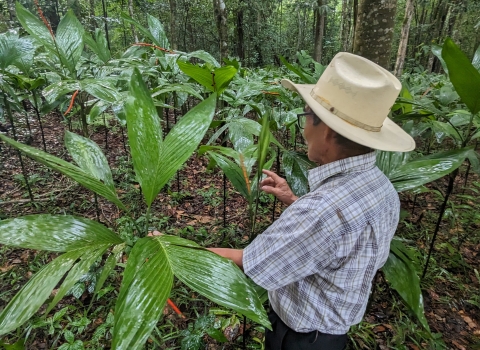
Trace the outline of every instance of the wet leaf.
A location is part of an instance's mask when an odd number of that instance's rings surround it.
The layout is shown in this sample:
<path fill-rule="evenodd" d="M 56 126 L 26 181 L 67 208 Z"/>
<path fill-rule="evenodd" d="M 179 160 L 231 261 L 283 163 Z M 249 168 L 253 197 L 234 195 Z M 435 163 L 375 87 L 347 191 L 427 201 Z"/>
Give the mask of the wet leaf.
<path fill-rule="evenodd" d="M 91 140 L 71 132 L 67 131 L 65 133 L 65 145 L 73 159 L 84 171 L 105 184 L 112 192 L 116 191 L 108 162 L 100 147 L 95 142 Z"/>
<path fill-rule="evenodd" d="M 60 256 L 38 271 L 14 297 L 3 310 L 0 315 L 0 335 L 8 333 L 16 329 L 30 318 L 40 307 L 50 295 L 53 289 L 78 258 L 91 248 L 87 247 L 82 249 L 74 250 L 66 253 Z"/>
<path fill-rule="evenodd" d="M 423 297 L 420 288 L 420 281 L 416 273 L 416 271 L 408 255 L 407 250 L 403 244 L 397 240 L 393 240 L 391 243 L 391 249 L 387 261 L 382 269 L 386 278 L 392 286 L 400 295 L 410 309 L 418 319 L 423 327 L 427 330 L 430 331 L 427 321 L 424 314 L 424 310 Z"/>
<path fill-rule="evenodd" d="M 29 157 L 71 178 L 80 184 L 117 205 L 120 209 L 127 210 L 123 204 L 118 198 L 116 192 L 111 190 L 111 189 L 100 181 L 85 172 L 80 168 L 59 158 L 56 157 L 32 147 L 20 143 L 0 134 L 0 139 L 23 152 Z"/>
<path fill-rule="evenodd" d="M 270 325 L 268 318 L 255 290 L 241 270 L 230 260 L 226 259 L 204 249 L 182 247 L 176 244 L 179 240 L 175 237 L 173 242 L 169 236 L 161 236 L 154 238 L 164 245 L 174 274 L 183 282 L 191 288 L 201 294 L 218 304 L 232 309 L 263 325 L 270 329 Z"/>
<path fill-rule="evenodd" d="M 165 249 L 159 242 L 148 237 L 138 240 L 131 252 L 128 260 L 115 309 L 115 319 L 113 332 L 112 349 L 121 350 L 138 349 L 142 347 L 161 315 L 173 283 L 173 275 Z"/>
<path fill-rule="evenodd" d="M 442 56 L 446 63 L 449 73 L 449 77 L 461 99 L 467 106 L 472 114 L 475 114 L 480 111 L 480 73 L 472 64 L 467 57 L 450 38 L 447 38 L 444 43 L 442 51 Z"/>
<path fill-rule="evenodd" d="M 390 180 L 395 188 L 399 192 L 409 190 L 440 178 L 450 173 L 459 167 L 465 160 L 471 151 L 471 147 L 438 153 L 414 159 L 409 161 L 409 154 L 398 152 L 386 152 L 382 151 L 377 153 L 377 165 L 386 175 Z"/>
<path fill-rule="evenodd" d="M 132 155 L 134 169 L 142 190 L 147 205 L 149 207 L 160 190 L 156 184 L 156 180 L 158 163 L 161 161 L 162 134 L 162 130 L 159 118 L 148 89 L 143 81 L 142 76 L 139 70 L 135 68 L 130 81 L 130 94 L 125 105 L 127 120 L 128 137 Z"/>
<path fill-rule="evenodd" d="M 83 248 L 87 246 L 120 244 L 124 242 L 114 233 L 101 224 L 85 218 L 70 216 L 43 214 L 36 214 L 10 219 L 0 220 L 0 243 L 5 245 L 30 249 L 54 251 L 60 252 Z"/>

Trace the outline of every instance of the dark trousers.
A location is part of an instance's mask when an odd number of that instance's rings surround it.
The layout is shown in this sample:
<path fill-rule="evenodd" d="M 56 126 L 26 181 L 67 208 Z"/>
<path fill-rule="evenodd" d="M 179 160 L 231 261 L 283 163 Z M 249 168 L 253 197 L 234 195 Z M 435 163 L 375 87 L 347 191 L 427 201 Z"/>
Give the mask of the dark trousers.
<path fill-rule="evenodd" d="M 293 330 L 288 327 L 272 309 L 269 313 L 269 319 L 272 325 L 272 331 L 267 329 L 265 336 L 266 337 L 265 350 L 342 350 L 346 349 L 347 339 L 347 335 L 337 335 L 325 334 L 317 331 L 313 331 L 308 333 L 300 333 Z"/>

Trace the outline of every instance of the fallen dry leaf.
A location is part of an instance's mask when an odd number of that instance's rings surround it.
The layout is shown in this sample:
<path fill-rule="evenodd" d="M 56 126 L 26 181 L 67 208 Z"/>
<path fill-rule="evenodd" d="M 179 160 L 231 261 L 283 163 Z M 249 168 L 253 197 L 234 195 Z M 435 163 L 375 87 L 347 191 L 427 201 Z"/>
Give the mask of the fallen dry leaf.
<path fill-rule="evenodd" d="M 452 344 L 454 344 L 455 345 L 457 349 L 462 350 L 467 350 L 463 345 L 454 340 L 452 340 Z"/>
<path fill-rule="evenodd" d="M 461 315 L 461 316 L 466 323 L 467 323 L 470 328 L 477 328 L 477 326 L 475 322 L 469 317 L 467 316 Z"/>
<path fill-rule="evenodd" d="M 2 267 L 0 267 L 0 272 L 6 272 L 12 269 L 13 267 L 13 265 L 6 265 Z"/>

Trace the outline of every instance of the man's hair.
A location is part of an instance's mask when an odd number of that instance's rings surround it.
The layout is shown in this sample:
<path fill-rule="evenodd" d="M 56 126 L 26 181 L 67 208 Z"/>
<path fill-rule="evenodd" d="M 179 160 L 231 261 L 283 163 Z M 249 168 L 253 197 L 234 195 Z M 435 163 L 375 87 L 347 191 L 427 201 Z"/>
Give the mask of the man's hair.
<path fill-rule="evenodd" d="M 341 147 L 340 148 L 347 153 L 353 152 L 361 154 L 368 153 L 374 151 L 372 148 L 357 143 L 343 136 L 337 132 L 332 129 L 335 133 L 335 138 L 337 145 Z M 318 116 L 314 115 L 313 120 L 313 125 L 316 126 L 323 122 L 322 121 Z"/>

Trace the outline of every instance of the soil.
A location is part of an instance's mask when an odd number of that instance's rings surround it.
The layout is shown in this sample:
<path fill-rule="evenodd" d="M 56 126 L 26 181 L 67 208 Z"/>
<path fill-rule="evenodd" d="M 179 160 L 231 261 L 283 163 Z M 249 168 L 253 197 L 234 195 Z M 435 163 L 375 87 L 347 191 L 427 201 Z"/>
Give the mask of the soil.
<path fill-rule="evenodd" d="M 441 268 L 437 268 L 441 277 L 432 280 L 423 291 L 426 316 L 432 332 L 441 333 L 448 349 L 473 349 L 480 345 L 480 307 L 467 301 L 475 299 L 480 287 L 479 275 L 474 272 L 480 270 L 478 255 L 480 248 L 473 240 L 466 240 L 458 251 L 451 252 L 440 244 L 448 241 L 452 233 L 447 224 L 443 224 L 440 233 L 435 258 L 445 264 Z M 0 143 L 0 220 L 24 215 L 42 213 L 78 215 L 100 221 L 109 227 L 115 228 L 122 213 L 112 204 L 102 198 L 97 198 L 90 192 L 56 172 L 51 171 L 31 160 L 23 157 L 27 173 L 31 179 L 35 203 L 31 204 L 21 176 L 22 172 L 17 151 Z M 206 158 L 193 156 L 154 202 L 153 213 L 158 219 L 158 227 L 184 229 L 188 239 L 188 226 L 197 230 L 204 227 L 208 235 L 192 237 L 201 244 L 221 244 L 224 239 L 223 176 L 220 172 L 207 170 L 208 162 Z M 126 133 L 116 122 L 111 121 L 108 130 L 102 125 L 96 126 L 90 137 L 102 148 L 113 171 L 115 183 L 121 183 L 118 196 L 129 195 L 129 203 L 136 203 L 138 213 L 143 211 L 139 187 L 133 176 L 128 176 Z M 379 272 L 377 288 L 364 320 L 371 325 L 369 333 L 374 338 L 379 349 L 388 349 L 392 339 L 401 336 L 397 308 L 408 314 L 404 307 L 392 305 L 394 299 L 398 305 L 399 296 L 390 289 Z M 435 226 L 431 222 L 425 223 L 440 207 L 439 199 L 429 194 L 417 196 L 413 209 L 414 195 L 402 194 L 402 206 L 411 213 L 406 222 L 420 229 L 424 225 Z M 234 227 L 238 236 L 237 246 L 248 242 L 246 201 L 227 183 L 228 198 L 225 215 L 226 225 Z M 62 116 L 58 114 L 50 114 L 43 122 L 47 152 L 71 161 L 63 145 L 63 137 L 66 125 Z M 39 253 L 46 262 L 52 259 L 53 255 L 29 250 L 11 249 L 8 256 L 3 258 L 4 266 L 0 266 L 0 274 L 22 265 L 27 266 Z M 24 117 L 19 117 L 17 129 L 19 142 L 26 142 L 39 149 L 43 148 L 39 125 L 36 120 L 31 120 L 32 138 L 26 133 Z M 405 331 L 405 349 L 427 349 L 427 343 L 416 344 L 414 334 L 420 331 L 419 325 Z M 353 335 L 349 348 L 371 348 L 366 340 L 360 336 Z M 272 221 L 272 211 L 270 203 L 270 209 L 259 216 L 259 227 L 266 227 Z M 166 313 L 180 329 L 184 329 L 187 323 L 166 307 Z M 414 243 L 423 253 L 428 250 L 424 238 L 419 235 Z M 35 339 L 31 345 L 32 349 L 48 348 L 48 344 L 41 339 Z M 456 260 L 462 262 L 456 265 L 448 261 L 447 256 L 459 253 Z M 208 337 L 208 349 L 221 349 L 212 339 Z M 1 127 L 12 138 L 12 127 L 4 122 Z M 275 208 L 275 218 L 284 210 L 278 203 Z M 445 179 L 434 184 L 441 189 L 445 188 Z M 180 309 L 188 315 L 189 306 L 180 304 Z M 1 284 L 0 295 L 10 287 Z M 236 330 L 236 337 L 243 332 L 243 326 Z M 61 303 L 76 302 L 71 298 L 67 298 Z M 99 326 L 104 320 L 95 320 L 95 327 Z M 4 307 L 5 300 L 0 299 L 0 308 Z M 82 298 L 90 298 L 86 292 Z M 249 336 L 256 332 L 251 329 Z"/>

